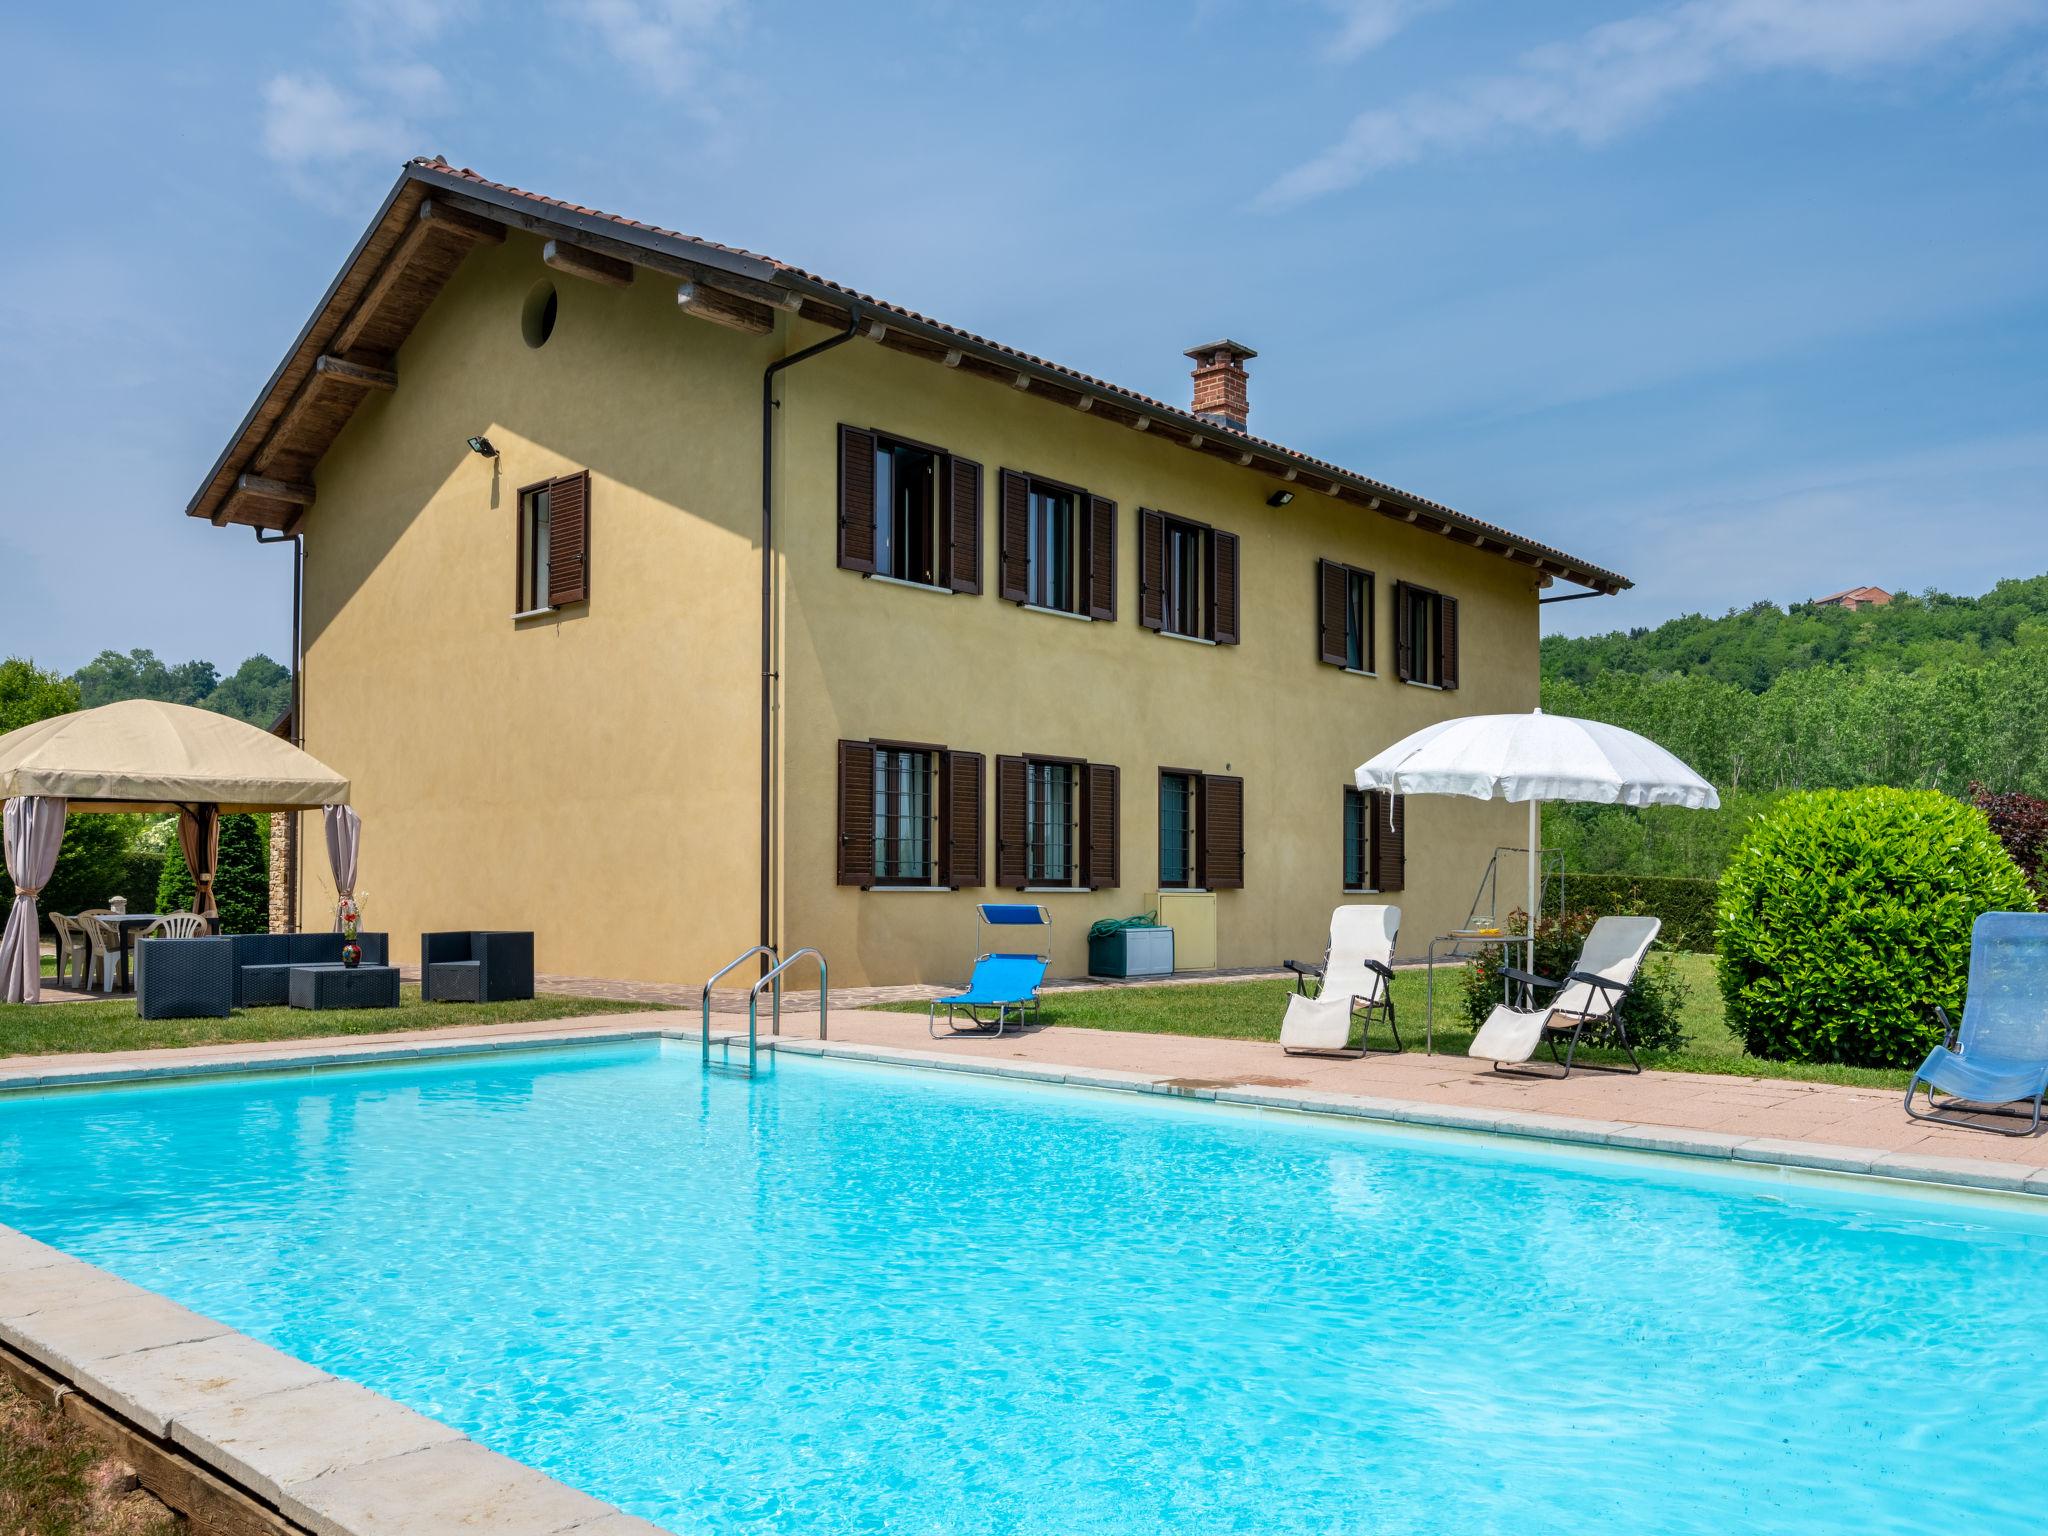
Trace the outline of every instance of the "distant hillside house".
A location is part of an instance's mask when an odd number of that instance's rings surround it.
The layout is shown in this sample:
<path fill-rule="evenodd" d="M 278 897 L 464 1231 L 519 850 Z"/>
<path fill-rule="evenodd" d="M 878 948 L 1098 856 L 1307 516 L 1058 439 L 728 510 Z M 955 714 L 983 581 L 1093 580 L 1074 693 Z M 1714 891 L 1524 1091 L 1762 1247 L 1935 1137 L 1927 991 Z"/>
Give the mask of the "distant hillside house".
<path fill-rule="evenodd" d="M 1627 579 L 1576 556 L 1248 432 L 1247 347 L 1226 339 L 1194 347 L 1190 403 L 1152 399 L 762 256 L 510 188 L 434 160 L 411 162 L 188 508 L 193 516 L 301 546 L 303 642 L 295 727 L 309 751 L 348 775 L 361 816 L 369 921 L 409 963 L 421 931 L 532 928 L 543 972 L 694 981 L 761 941 L 823 949 L 834 985 L 961 980 L 976 952 L 975 902 L 1024 900 L 1053 910 L 1053 974 L 1083 973 L 1091 922 L 1171 909 L 1183 964 L 1236 967 L 1318 958 L 1336 904 L 1398 902 L 1404 956 L 1465 919 L 1492 848 L 1523 836 L 1523 806 L 1427 796 L 1400 807 L 1352 789 L 1354 766 L 1407 733 L 1451 716 L 1528 710 L 1538 703 L 1539 593 L 1557 582 L 1614 593 Z M 298 861 L 306 922 L 331 909 L 325 858 Z M 1365 343 L 1342 341 L 1358 370 L 1374 366 Z"/>
<path fill-rule="evenodd" d="M 1853 611 L 1872 606 L 1884 606 L 1892 600 L 1893 594 L 1877 586 L 1860 586 L 1841 591 L 1813 600 L 1813 606 L 1834 606 Z"/>

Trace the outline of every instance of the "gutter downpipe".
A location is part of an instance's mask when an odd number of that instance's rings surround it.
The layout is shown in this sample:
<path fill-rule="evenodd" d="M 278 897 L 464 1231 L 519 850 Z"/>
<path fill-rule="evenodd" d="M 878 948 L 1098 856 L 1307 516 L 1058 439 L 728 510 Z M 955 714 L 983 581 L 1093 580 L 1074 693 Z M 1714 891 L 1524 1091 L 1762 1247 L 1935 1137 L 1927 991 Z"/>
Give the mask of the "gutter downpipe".
<path fill-rule="evenodd" d="M 258 544 L 291 543 L 293 551 L 293 582 L 290 666 L 291 672 L 291 744 L 303 750 L 304 744 L 302 684 L 304 561 L 303 535 L 295 531 L 266 538 L 263 528 L 255 529 Z M 300 907 L 300 868 L 299 847 L 300 813 L 293 812 L 291 826 L 291 840 L 287 855 L 287 921 L 291 931 L 297 932 Z"/>
<path fill-rule="evenodd" d="M 851 340 L 861 331 L 862 317 L 858 304 L 849 304 L 846 330 L 769 364 L 763 373 L 762 393 L 761 614 L 759 944 L 771 947 L 773 922 L 774 786 L 774 706 L 779 675 L 775 669 L 774 545 L 773 534 L 774 413 L 780 403 L 774 398 L 775 377 L 782 371 Z"/>

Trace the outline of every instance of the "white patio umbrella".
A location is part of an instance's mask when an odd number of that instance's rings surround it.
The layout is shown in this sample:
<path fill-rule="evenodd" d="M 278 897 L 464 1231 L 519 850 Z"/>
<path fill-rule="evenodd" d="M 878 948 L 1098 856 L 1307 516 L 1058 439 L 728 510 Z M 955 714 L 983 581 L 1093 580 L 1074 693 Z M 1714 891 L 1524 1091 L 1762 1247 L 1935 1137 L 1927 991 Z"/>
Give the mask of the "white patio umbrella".
<path fill-rule="evenodd" d="M 1566 801 L 1639 806 L 1670 805 L 1693 809 L 1717 809 L 1720 800 L 1714 787 L 1666 749 L 1635 733 L 1601 722 L 1545 714 L 1539 709 L 1530 713 L 1463 717 L 1425 727 L 1374 756 L 1355 771 L 1357 788 L 1397 794 L 1448 794 L 1529 804 L 1528 905 L 1532 970 L 1540 862 L 1539 802 Z"/>

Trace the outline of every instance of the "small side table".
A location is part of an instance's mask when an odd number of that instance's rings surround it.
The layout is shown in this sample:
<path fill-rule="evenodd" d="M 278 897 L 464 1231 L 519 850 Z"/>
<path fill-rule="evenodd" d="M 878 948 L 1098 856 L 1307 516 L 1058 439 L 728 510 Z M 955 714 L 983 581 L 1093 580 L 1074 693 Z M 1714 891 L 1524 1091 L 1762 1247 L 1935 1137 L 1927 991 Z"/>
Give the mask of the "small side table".
<path fill-rule="evenodd" d="M 319 1010 L 398 1007 L 400 974 L 396 967 L 364 965 L 352 969 L 338 964 L 291 966 L 288 979 L 288 1002 L 293 1009 Z"/>
<path fill-rule="evenodd" d="M 1440 958 L 1461 961 L 1474 957 L 1461 951 L 1463 946 L 1528 945 L 1531 935 L 1509 933 L 1491 934 L 1454 933 L 1439 936 L 1431 940 L 1427 953 L 1425 1046 L 1426 1054 L 1433 1054 L 1434 972 Z M 1503 979 L 1504 1001 L 1509 1000 L 1510 983 Z M 1449 953 L 1439 956 L 1439 946 L 1449 946 Z"/>

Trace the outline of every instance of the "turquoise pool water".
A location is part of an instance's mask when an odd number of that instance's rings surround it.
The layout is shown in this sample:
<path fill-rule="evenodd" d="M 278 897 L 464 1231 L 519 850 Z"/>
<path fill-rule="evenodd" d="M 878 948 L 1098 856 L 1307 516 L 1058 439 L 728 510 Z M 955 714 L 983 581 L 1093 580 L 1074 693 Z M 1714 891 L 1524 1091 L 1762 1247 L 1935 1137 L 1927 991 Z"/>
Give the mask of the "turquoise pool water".
<path fill-rule="evenodd" d="M 485 1443 L 679 1532 L 1334 1533 L 2035 1531 L 2048 1433 L 2048 1223 L 1980 1207 L 1868 1197 L 1121 1096 L 802 1060 L 756 1082 L 702 1075 L 693 1048 L 646 1043 L 284 1077 L 231 1078 L 0 1101 L 0 1220 L 470 1432 Z"/>

